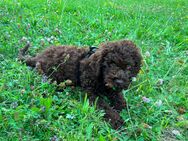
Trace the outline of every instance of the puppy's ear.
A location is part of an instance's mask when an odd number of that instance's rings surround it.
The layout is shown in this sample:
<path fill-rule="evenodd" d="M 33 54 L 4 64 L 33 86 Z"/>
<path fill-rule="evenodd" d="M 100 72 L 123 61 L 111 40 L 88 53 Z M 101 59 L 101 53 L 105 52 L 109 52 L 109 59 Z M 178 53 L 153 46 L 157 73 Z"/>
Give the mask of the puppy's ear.
<path fill-rule="evenodd" d="M 97 49 L 97 51 L 88 58 L 86 58 L 80 62 L 80 72 L 82 72 L 81 76 L 80 77 L 82 87 L 88 89 L 90 87 L 91 89 L 95 89 L 97 84 L 98 84 L 98 82 L 100 78 L 99 78 L 101 74 L 101 70 L 103 59 L 104 51 L 105 53 L 104 49 L 100 48 L 101 49 Z"/>

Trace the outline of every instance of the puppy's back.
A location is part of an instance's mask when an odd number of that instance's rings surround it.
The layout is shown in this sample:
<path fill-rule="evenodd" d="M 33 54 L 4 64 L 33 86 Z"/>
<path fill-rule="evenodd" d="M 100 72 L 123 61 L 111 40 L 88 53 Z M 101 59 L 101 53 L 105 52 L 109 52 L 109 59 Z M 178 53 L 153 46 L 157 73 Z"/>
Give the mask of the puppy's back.
<path fill-rule="evenodd" d="M 85 55 L 88 50 L 87 48 L 79 48 L 72 46 L 53 46 L 49 48 L 48 48 L 41 53 L 34 57 L 27 59 L 26 62 L 27 65 L 33 67 L 38 67 L 42 73 L 43 73 L 59 83 L 67 79 L 69 79 L 73 81 L 73 83 L 76 83 L 77 79 L 77 70 L 78 64 L 81 58 Z"/>

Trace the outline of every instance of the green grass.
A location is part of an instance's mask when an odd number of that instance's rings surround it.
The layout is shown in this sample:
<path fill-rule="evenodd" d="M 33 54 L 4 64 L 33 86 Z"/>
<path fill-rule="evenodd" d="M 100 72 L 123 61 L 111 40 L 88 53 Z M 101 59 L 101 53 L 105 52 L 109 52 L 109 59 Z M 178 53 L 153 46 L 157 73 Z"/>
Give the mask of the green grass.
<path fill-rule="evenodd" d="M 97 140 L 101 141 L 108 140 L 136 140 L 140 141 L 147 140 L 188 140 L 188 52 L 188 0 L 165 0 L 161 1 L 157 0 L 117 0 L 66 0 L 62 1 L 24 0 L 1 0 L 0 3 L 0 105 L 0 140 L 65 140 Z M 42 77 L 21 63 L 16 59 L 17 55 L 18 49 L 24 46 L 25 42 L 21 42 L 24 36 L 32 43 L 31 55 L 53 44 L 57 45 L 62 44 L 72 44 L 80 46 L 85 45 L 97 45 L 102 42 L 108 40 L 117 40 L 125 38 L 132 40 L 138 45 L 142 52 L 144 60 L 142 69 L 136 81 L 132 83 L 129 89 L 123 92 L 129 106 L 129 110 L 124 110 L 121 114 L 126 123 L 124 127 L 125 131 L 115 131 L 104 121 L 103 117 L 104 113 L 90 106 L 84 92 L 77 89 L 66 88 L 63 92 L 55 92 L 56 85 L 43 82 Z M 50 44 L 47 40 L 52 36 L 56 38 Z M 143 96 L 150 99 L 149 103 L 143 101 Z M 162 105 L 157 106 L 156 102 L 162 101 Z M 164 80 L 159 86 L 158 80 Z M 179 131 L 180 134 L 173 134 L 174 131 Z"/>

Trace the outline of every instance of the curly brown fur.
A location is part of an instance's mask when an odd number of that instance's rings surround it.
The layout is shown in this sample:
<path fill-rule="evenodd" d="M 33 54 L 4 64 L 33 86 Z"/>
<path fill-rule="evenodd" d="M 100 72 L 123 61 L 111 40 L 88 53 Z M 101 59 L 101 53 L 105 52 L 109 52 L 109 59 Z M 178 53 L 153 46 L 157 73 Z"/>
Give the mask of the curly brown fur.
<path fill-rule="evenodd" d="M 20 61 L 24 58 L 27 65 L 37 69 L 41 73 L 43 73 L 52 79 L 59 83 L 64 81 L 68 79 L 72 80 L 73 84 L 81 87 L 89 93 L 89 98 L 92 104 L 98 96 L 98 101 L 97 103 L 98 107 L 105 110 L 105 118 L 110 121 L 111 125 L 116 129 L 122 126 L 123 122 L 118 112 L 126 107 L 126 103 L 121 93 L 122 89 L 127 89 L 131 81 L 132 77 L 136 76 L 140 69 L 141 63 L 142 58 L 138 49 L 133 42 L 126 40 L 122 40 L 120 41 L 103 43 L 99 45 L 99 49 L 94 53 L 91 56 L 87 57 L 89 51 L 89 47 L 78 48 L 74 46 L 54 46 L 47 49 L 40 54 L 34 57 L 28 57 L 26 60 L 23 56 L 25 55 L 24 51 L 27 51 L 28 47 L 26 47 L 20 51 L 19 55 Z M 110 101 L 111 106 L 102 99 L 105 95 Z"/>

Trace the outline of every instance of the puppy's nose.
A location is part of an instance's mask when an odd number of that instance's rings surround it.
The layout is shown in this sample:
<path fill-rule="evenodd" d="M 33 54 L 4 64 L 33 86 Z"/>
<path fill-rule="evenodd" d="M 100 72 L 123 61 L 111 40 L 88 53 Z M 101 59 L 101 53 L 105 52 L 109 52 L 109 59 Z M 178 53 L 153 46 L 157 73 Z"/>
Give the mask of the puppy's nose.
<path fill-rule="evenodd" d="M 116 78 L 115 83 L 119 84 L 123 84 L 124 82 L 124 81 L 120 79 L 117 79 Z"/>

